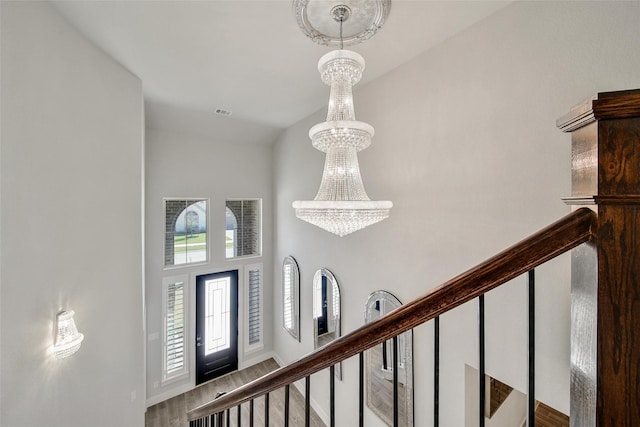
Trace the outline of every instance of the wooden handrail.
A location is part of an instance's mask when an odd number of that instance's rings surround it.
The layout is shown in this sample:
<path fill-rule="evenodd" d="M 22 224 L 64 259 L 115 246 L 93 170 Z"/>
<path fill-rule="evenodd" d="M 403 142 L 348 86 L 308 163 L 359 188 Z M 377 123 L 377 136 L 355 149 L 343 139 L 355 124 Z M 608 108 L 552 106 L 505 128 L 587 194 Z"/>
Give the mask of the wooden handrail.
<path fill-rule="evenodd" d="M 191 421 L 220 412 L 304 378 L 338 363 L 418 326 L 513 279 L 563 253 L 594 238 L 597 216 L 591 209 L 581 208 L 507 249 L 416 299 L 332 342 L 292 363 L 188 412 L 187 417 Z"/>

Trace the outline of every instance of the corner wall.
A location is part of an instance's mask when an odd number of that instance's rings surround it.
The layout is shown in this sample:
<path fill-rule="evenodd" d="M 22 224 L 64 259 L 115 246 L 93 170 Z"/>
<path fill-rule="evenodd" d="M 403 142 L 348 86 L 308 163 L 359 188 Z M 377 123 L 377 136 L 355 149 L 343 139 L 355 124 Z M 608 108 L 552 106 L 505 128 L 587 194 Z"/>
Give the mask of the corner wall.
<path fill-rule="evenodd" d="M 142 86 L 140 80 L 85 40 L 61 18 L 48 2 L 2 2 L 2 77 L 1 242 L 1 402 L 0 425 L 13 427 L 50 426 L 143 426 L 145 408 L 142 255 L 142 156 L 144 132 Z M 64 309 L 75 309 L 78 329 L 86 336 L 80 350 L 68 359 L 56 360 L 51 353 L 56 313 Z"/>
<path fill-rule="evenodd" d="M 390 291 L 405 303 L 570 212 L 560 198 L 570 194 L 570 146 L 568 137 L 555 128 L 555 120 L 573 105 L 596 92 L 640 87 L 640 54 L 637 48 L 640 2 L 517 2 L 375 81 L 354 91 L 357 118 L 373 125 L 377 131 L 371 147 L 358 154 L 364 183 L 371 198 L 394 201 L 390 219 L 341 239 L 296 219 L 291 204 L 294 200 L 313 198 L 320 182 L 324 155 L 311 147 L 307 134 L 311 126 L 324 120 L 324 110 L 289 128 L 277 142 L 274 155 L 276 219 L 275 284 L 281 281 L 281 260 L 289 254 L 297 259 L 301 274 L 301 344 L 280 329 L 282 305 L 279 285 L 274 287 L 274 350 L 285 363 L 312 351 L 311 286 L 314 271 L 324 266 L 332 271 L 338 280 L 342 296 L 343 332 L 349 332 L 363 324 L 363 307 L 369 293 L 379 289 Z M 569 410 L 569 258 L 565 256 L 537 270 L 537 398 L 566 414 Z M 526 280 L 522 278 L 486 295 L 487 373 L 522 390 L 526 390 Z M 441 426 L 464 426 L 464 365 L 477 366 L 476 303 L 470 303 L 441 318 Z M 415 402 L 417 426 L 432 418 L 432 324 L 417 327 L 414 340 Z M 357 392 L 357 359 L 343 364 L 344 380 L 335 386 L 341 423 L 357 423 Z M 323 372 L 312 379 L 313 398 L 328 411 L 328 378 Z M 370 412 L 366 424 L 379 425 Z"/>

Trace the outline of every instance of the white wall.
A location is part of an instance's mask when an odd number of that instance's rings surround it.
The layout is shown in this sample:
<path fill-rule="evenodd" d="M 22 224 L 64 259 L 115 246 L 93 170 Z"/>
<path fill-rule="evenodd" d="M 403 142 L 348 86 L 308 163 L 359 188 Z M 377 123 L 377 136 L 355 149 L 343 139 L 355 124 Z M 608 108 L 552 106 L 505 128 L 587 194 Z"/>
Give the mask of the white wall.
<path fill-rule="evenodd" d="M 140 426 L 144 425 L 144 381 L 142 247 L 142 197 L 143 107 L 141 82 L 73 30 L 46 2 L 2 2 L 2 136 L 1 191 L 2 204 L 1 277 L 2 410 L 0 424 L 7 427 L 56 426 Z M 53 343 L 55 314 L 62 309 L 74 309 L 79 330 L 86 335 L 81 349 L 71 358 L 56 360 L 49 351 Z"/>
<path fill-rule="evenodd" d="M 491 418 L 485 417 L 485 427 L 521 427 L 527 416 L 527 395 L 517 390 L 512 390 L 496 411 Z M 475 427 L 479 425 L 479 383 L 478 370 L 466 365 L 465 366 L 465 427 Z M 490 399 L 489 378 L 486 379 L 486 404 Z"/>
<path fill-rule="evenodd" d="M 239 368 L 271 356 L 272 346 L 271 325 L 274 321 L 269 305 L 273 298 L 271 280 L 273 276 L 272 237 L 273 210 L 272 179 L 272 144 L 235 143 L 211 137 L 164 130 L 153 127 L 147 129 L 146 144 L 146 268 L 147 348 L 147 405 L 154 404 L 192 388 L 196 382 L 193 368 L 195 336 L 187 337 L 187 348 L 190 365 L 190 376 L 179 381 L 162 384 L 162 278 L 168 276 L 187 275 L 189 282 L 190 309 L 189 314 L 191 325 L 188 329 L 190 334 L 194 329 L 195 275 L 239 269 Z M 164 210 L 163 201 L 164 197 L 209 198 L 210 261 L 204 265 L 164 269 Z M 227 260 L 225 256 L 226 199 L 262 199 L 262 234 L 263 241 L 262 256 Z M 243 283 L 245 266 L 263 262 L 265 345 L 263 349 L 247 353 L 243 345 L 245 341 Z"/>
<path fill-rule="evenodd" d="M 640 52 L 637 47 L 640 2 L 517 2 L 370 84 L 355 91 L 356 116 L 377 128 L 372 146 L 359 155 L 364 182 L 372 199 L 390 199 L 395 203 L 389 220 L 340 239 L 295 218 L 291 201 L 313 198 L 319 185 L 324 155 L 312 148 L 307 136 L 310 126 L 324 120 L 324 110 L 289 128 L 277 142 L 274 157 L 276 249 L 274 255 L 274 283 L 281 281 L 280 265 L 285 255 L 295 256 L 301 271 L 301 344 L 280 329 L 281 297 L 279 287 L 275 286 L 274 350 L 286 363 L 312 351 L 311 288 L 314 271 L 324 266 L 334 273 L 341 287 L 343 332 L 350 331 L 363 324 L 363 308 L 368 294 L 381 288 L 390 291 L 405 303 L 569 212 L 560 198 L 570 194 L 570 137 L 557 130 L 554 122 L 573 105 L 596 92 L 640 87 Z M 569 260 L 566 256 L 538 270 L 537 319 L 537 398 L 563 412 L 569 411 Z M 526 284 L 524 277 L 487 295 L 487 373 L 520 389 L 526 390 Z M 464 364 L 477 367 L 476 308 L 475 302 L 455 310 L 441 318 L 441 426 L 464 425 Z M 414 347 L 416 416 L 417 425 L 427 425 L 432 418 L 431 396 L 432 326 L 427 324 L 416 329 Z M 344 366 L 344 381 L 337 385 L 338 410 L 357 407 L 357 360 L 349 360 Z M 325 373 L 312 381 L 313 398 L 328 411 L 328 381 Z M 355 423 L 358 411 L 350 411 L 340 424 Z"/>

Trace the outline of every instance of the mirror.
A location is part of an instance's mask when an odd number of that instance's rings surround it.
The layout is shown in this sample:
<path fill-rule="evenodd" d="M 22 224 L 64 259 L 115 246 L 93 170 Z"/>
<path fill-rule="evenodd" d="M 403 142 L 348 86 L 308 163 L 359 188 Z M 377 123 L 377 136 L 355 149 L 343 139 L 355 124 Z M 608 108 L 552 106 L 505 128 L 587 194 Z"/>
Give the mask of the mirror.
<path fill-rule="evenodd" d="M 390 427 L 393 423 L 393 341 L 389 340 L 365 352 L 366 388 L 366 398 L 367 406 L 382 420 Z M 413 396 L 412 341 L 412 330 L 398 336 L 398 393 L 399 425 L 410 427 L 414 425 Z M 365 308 L 365 323 L 369 323 L 387 314 L 401 305 L 400 301 L 391 293 L 384 291 L 376 291 L 369 296 Z"/>
<path fill-rule="evenodd" d="M 294 338 L 300 342 L 299 329 L 299 295 L 300 277 L 298 265 L 295 259 L 290 256 L 286 256 L 283 261 L 282 280 L 283 316 L 283 328 Z"/>
<path fill-rule="evenodd" d="M 323 346 L 340 337 L 340 293 L 337 281 L 333 275 L 329 270 L 322 268 L 315 273 L 313 281 L 313 305 L 314 343 L 316 349 Z M 341 364 L 335 365 L 335 374 L 337 378 L 341 379 Z"/>

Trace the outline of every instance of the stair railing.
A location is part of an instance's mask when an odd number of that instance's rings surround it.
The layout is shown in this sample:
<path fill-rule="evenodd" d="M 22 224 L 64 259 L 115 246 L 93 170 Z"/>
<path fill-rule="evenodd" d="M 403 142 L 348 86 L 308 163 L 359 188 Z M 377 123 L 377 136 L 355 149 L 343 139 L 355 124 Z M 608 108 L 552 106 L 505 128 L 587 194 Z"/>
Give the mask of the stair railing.
<path fill-rule="evenodd" d="M 331 426 L 335 426 L 335 404 L 333 388 L 333 367 L 338 363 L 356 355 L 360 357 L 360 426 L 363 426 L 364 351 L 391 339 L 397 355 L 397 336 L 439 316 L 475 298 L 479 298 L 481 304 L 485 293 L 527 272 L 576 246 L 594 239 L 597 220 L 597 214 L 588 208 L 580 208 L 556 222 L 416 299 L 332 342 L 292 363 L 189 411 L 187 416 L 191 426 L 223 426 L 225 418 L 229 419 L 230 409 L 265 395 L 265 412 L 268 418 L 268 393 L 285 387 L 285 414 L 288 413 L 288 391 L 292 383 L 304 379 L 306 392 L 305 425 L 309 425 L 310 389 L 310 376 L 324 369 L 330 368 L 330 385 Z M 394 395 L 394 425 L 398 425 L 397 391 Z M 394 389 L 397 390 L 397 377 L 394 370 Z M 434 419 L 436 427 L 438 414 L 435 409 Z M 530 280 L 530 290 L 533 274 L 529 272 Z M 288 419 L 285 415 L 285 426 L 288 426 Z M 480 411 L 484 410 L 481 398 Z M 481 415 L 481 427 L 484 419 Z"/>

